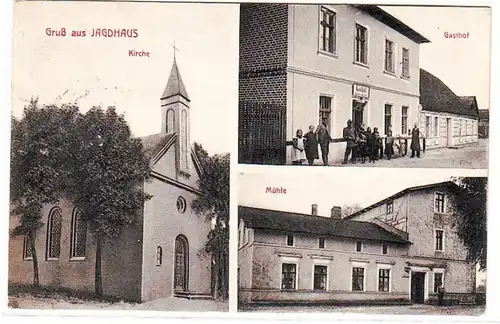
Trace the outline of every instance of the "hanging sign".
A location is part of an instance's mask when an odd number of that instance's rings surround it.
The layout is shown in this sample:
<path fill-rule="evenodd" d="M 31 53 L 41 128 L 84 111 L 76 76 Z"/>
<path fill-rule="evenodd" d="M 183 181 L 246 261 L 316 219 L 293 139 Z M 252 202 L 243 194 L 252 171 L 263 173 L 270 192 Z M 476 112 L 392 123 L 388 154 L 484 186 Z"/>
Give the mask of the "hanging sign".
<path fill-rule="evenodd" d="M 357 84 L 353 84 L 353 95 L 354 97 L 369 98 L 370 92 L 370 88 L 367 86 Z"/>

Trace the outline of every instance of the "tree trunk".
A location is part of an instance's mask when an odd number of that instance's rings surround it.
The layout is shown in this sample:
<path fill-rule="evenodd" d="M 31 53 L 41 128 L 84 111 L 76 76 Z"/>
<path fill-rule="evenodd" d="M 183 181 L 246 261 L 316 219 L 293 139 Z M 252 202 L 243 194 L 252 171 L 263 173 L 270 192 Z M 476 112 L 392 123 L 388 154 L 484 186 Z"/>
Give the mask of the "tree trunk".
<path fill-rule="evenodd" d="M 218 266 L 217 249 L 215 252 L 215 255 L 213 256 L 214 260 L 213 265 L 214 269 L 213 274 L 214 272 L 214 279 L 213 277 L 214 283 L 214 298 L 216 299 L 218 298 L 219 288 L 219 275 Z"/>
<path fill-rule="evenodd" d="M 39 285 L 39 276 L 38 263 L 35 245 L 35 240 L 36 242 L 34 230 L 29 235 L 29 243 L 31 247 L 32 251 L 33 272 L 34 275 L 33 280 L 33 285 L 36 287 L 40 286 Z"/>
<path fill-rule="evenodd" d="M 103 296 L 102 278 L 101 265 L 101 234 L 97 232 L 96 239 L 96 252 L 95 273 L 95 293 L 98 298 L 102 298 Z"/>

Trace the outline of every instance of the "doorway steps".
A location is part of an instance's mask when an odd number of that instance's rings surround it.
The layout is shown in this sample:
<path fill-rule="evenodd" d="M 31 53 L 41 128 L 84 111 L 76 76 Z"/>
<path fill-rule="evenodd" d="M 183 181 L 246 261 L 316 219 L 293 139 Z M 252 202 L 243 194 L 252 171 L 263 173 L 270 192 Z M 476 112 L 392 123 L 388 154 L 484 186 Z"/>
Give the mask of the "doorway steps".
<path fill-rule="evenodd" d="M 182 292 L 178 291 L 180 292 L 174 292 L 173 296 L 178 298 L 182 298 L 192 300 L 213 300 L 214 298 L 212 295 L 208 294 L 203 294 L 191 292 Z"/>

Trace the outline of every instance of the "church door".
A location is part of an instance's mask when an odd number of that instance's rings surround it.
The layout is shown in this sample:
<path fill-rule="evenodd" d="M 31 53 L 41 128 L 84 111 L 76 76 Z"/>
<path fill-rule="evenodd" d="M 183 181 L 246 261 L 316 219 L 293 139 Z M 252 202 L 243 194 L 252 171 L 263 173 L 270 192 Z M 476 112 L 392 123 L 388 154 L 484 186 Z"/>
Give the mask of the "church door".
<path fill-rule="evenodd" d="M 189 267 L 188 256 L 188 244 L 187 240 L 184 236 L 180 235 L 175 239 L 175 248 L 174 283 L 174 290 L 179 291 L 188 291 L 188 271 Z"/>

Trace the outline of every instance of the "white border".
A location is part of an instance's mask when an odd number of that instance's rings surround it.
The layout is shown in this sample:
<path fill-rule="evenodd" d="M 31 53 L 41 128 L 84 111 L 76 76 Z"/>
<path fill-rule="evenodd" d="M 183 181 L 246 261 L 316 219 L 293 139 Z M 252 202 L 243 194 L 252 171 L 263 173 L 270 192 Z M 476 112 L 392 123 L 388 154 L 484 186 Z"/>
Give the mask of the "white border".
<path fill-rule="evenodd" d="M 167 312 L 135 311 L 114 311 L 110 310 L 105 312 L 65 310 L 58 311 L 50 310 L 17 310 L 9 311 L 10 315 L 6 314 L 7 295 L 2 295 L 0 302 L 4 307 L 2 323 L 32 323 L 34 319 L 38 322 L 63 323 L 69 322 L 87 324 L 89 320 L 83 316 L 92 316 L 92 320 L 134 322 L 145 320 L 152 322 L 164 323 L 165 316 L 174 322 L 178 322 L 181 317 L 186 322 L 200 316 L 204 316 L 204 323 L 220 323 L 220 317 L 244 319 L 264 319 L 268 322 L 287 320 L 297 321 L 306 320 L 310 323 L 315 323 L 322 319 L 362 323 L 369 323 L 374 321 L 403 322 L 457 322 L 462 323 L 497 322 L 500 317 L 500 308 L 495 306 L 500 298 L 500 279 L 496 276 L 488 276 L 487 300 L 488 304 L 485 315 L 480 317 L 450 316 L 418 316 L 396 315 L 392 316 L 333 313 L 329 314 L 267 314 L 247 313 L 243 314 Z M 10 112 L 11 84 L 11 41 L 13 1 L 1 1 L 0 6 L 0 43 L 0 99 L 3 116 L 0 120 L 0 127 L 5 130 L 10 128 Z M 426 5 L 458 5 L 491 6 L 493 18 L 492 53 L 491 58 L 492 66 L 491 89 L 498 89 L 500 85 L 500 77 L 495 72 L 499 69 L 498 33 L 500 24 L 497 19 L 500 8 L 497 1 L 471 0 L 421 0 L 417 2 L 404 1 L 405 4 Z M 230 224 L 231 228 L 230 263 L 231 269 L 236 269 L 237 241 L 234 236 L 237 230 L 237 158 L 237 142 L 235 139 L 231 153 L 231 213 Z M 500 236 L 495 234 L 500 227 L 500 219 L 489 216 L 488 223 L 489 234 L 488 242 L 489 248 L 500 245 Z M 498 173 L 494 167 L 489 172 L 489 197 L 496 197 L 500 191 Z M 488 272 L 493 273 L 500 271 L 500 263 L 498 257 L 491 252 L 488 257 Z M 8 207 L 8 181 L 4 180 L 2 190 L 2 204 L 5 212 Z M 5 153 L 9 150 L 9 134 L 5 131 L 1 134 L 0 147 Z M 0 252 L 5 261 L 8 254 L 7 236 L 6 231 L 2 231 L 4 244 L 0 244 Z M 483 170 L 464 170 L 456 169 L 451 172 L 476 176 L 482 174 Z M 490 165 L 497 165 L 500 161 L 496 150 L 490 150 Z M 489 210 L 499 210 L 500 201 L 489 198 L 488 203 Z M 230 271 L 230 289 L 236 289 L 236 271 Z M 499 131 L 492 127 L 490 141 L 497 143 Z M 236 308 L 236 295 L 230 294 L 230 310 L 234 312 Z M 403 0 L 378 0 L 379 4 L 402 4 Z M 2 163 L 4 170 L 8 170 L 8 157 L 4 153 Z M 7 263 L 4 261 L 2 269 L 4 274 L 3 278 L 7 278 Z M 499 97 L 491 95 L 491 106 L 495 106 Z M 494 113 L 491 117 L 494 124 L 498 121 L 500 114 Z M 1 280 L 0 287 L 7 291 L 7 280 Z M 233 132 L 237 132 L 237 123 L 230 123 Z M 8 217 L 3 218 L 4 226 L 8 226 Z M 231 117 L 237 121 L 237 109 Z M 315 3 L 310 0 L 302 0 L 301 3 Z M 356 0 L 357 3 L 371 3 L 364 0 Z M 219 2 L 232 2 L 228 0 L 222 0 Z M 356 2 L 347 0 L 343 3 Z M 254 2 L 264 2 L 261 0 L 254 0 Z M 36 320 L 31 316 L 37 316 Z"/>

